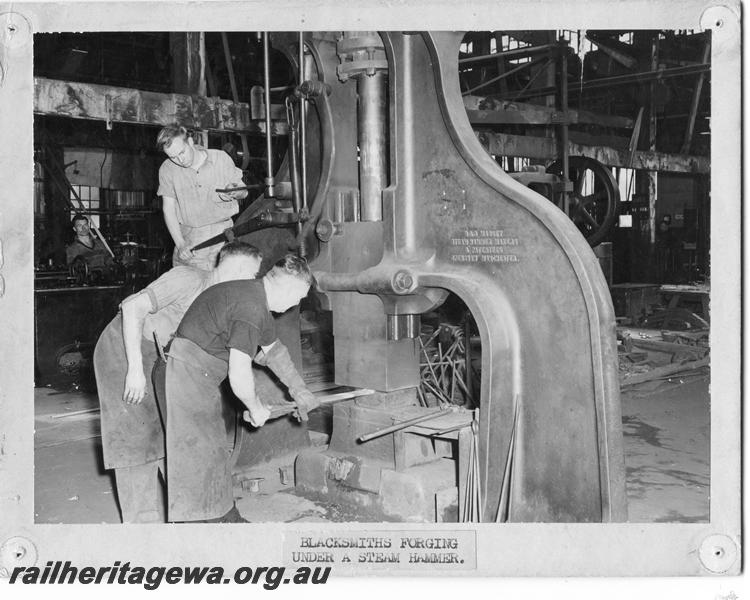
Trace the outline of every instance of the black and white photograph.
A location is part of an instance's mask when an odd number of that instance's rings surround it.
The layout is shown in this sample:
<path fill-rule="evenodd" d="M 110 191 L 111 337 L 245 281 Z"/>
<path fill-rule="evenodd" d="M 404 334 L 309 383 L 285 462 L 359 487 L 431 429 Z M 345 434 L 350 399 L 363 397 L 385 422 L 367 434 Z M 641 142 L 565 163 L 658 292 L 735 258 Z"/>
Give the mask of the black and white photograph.
<path fill-rule="evenodd" d="M 149 566 L 175 564 L 218 565 L 217 583 L 324 584 L 328 576 L 637 575 L 736 575 L 740 574 L 741 234 L 740 4 L 650 2 L 501 4 L 371 3 L 348 7 L 195 2 L 182 4 L 179 20 L 169 3 L 24 3 L 0 4 L 0 168 L 6 183 L 0 201 L 0 313 L 4 329 L 0 441 L 0 570 L 13 583 L 43 583 L 96 570 L 95 583 L 167 584 L 150 580 Z M 106 551 L 93 558 L 73 541 L 81 536 Z M 140 579 L 120 566 L 128 559 L 145 570 Z"/>

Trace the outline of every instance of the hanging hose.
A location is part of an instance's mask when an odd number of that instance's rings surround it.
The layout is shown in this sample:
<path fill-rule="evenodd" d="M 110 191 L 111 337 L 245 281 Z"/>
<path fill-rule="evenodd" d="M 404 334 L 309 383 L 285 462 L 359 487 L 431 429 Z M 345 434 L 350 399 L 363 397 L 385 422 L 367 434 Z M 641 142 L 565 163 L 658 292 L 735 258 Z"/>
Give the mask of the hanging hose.
<path fill-rule="evenodd" d="M 301 256 L 307 256 L 306 238 L 314 228 L 321 215 L 327 197 L 333 174 L 333 168 L 335 156 L 334 133 L 332 110 L 328 99 L 331 89 L 329 85 L 319 81 L 306 81 L 298 88 L 297 93 L 316 104 L 320 118 L 320 124 L 322 140 L 322 156 L 321 175 L 315 196 L 312 201 L 309 216 L 298 235 L 298 241 Z"/>

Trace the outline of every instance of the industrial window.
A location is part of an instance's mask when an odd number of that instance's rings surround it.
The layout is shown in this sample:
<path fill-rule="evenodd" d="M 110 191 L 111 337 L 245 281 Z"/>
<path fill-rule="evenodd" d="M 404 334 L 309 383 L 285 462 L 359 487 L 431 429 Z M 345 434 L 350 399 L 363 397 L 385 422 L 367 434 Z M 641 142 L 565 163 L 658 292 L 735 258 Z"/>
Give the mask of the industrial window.
<path fill-rule="evenodd" d="M 594 50 L 594 44 L 586 38 L 586 30 L 558 30 L 557 35 L 558 39 L 566 39 L 569 43 L 570 47 L 574 49 L 582 62 L 587 53 Z"/>
<path fill-rule="evenodd" d="M 44 179 L 41 164 L 35 161 L 34 166 L 34 213 L 36 218 L 44 218 L 46 211 L 46 205 L 44 189 Z"/>
<path fill-rule="evenodd" d="M 635 170 L 626 168 L 617 168 L 615 171 L 620 197 L 621 203 L 631 203 L 634 192 L 635 182 Z M 621 212 L 618 218 L 618 227 L 623 228 L 628 228 L 632 227 L 633 223 L 631 204 L 626 204 L 621 207 Z"/>
<path fill-rule="evenodd" d="M 82 212 L 88 217 L 91 224 L 98 228 L 99 226 L 99 214 L 91 214 L 92 212 L 96 213 L 100 210 L 99 195 L 99 188 L 85 185 L 72 185 L 72 189 L 70 193 L 70 199 L 74 208 L 71 212 L 71 220 L 76 213 Z M 79 204 L 75 196 L 77 194 L 84 211 L 78 210 Z"/>
<path fill-rule="evenodd" d="M 522 157 L 497 156 L 493 155 L 493 157 L 505 172 L 518 172 L 522 171 L 531 164 L 531 159 Z"/>
<path fill-rule="evenodd" d="M 508 35 L 503 35 L 501 39 L 501 50 L 504 51 L 513 50 L 530 46 L 532 44 L 520 41 Z M 509 58 L 508 63 L 513 65 L 525 63 L 531 61 L 531 57 Z"/>
<path fill-rule="evenodd" d="M 620 198 L 621 202 L 628 202 L 632 201 L 632 196 L 634 191 L 635 181 L 635 169 L 619 168 L 616 171 L 616 177 L 618 182 L 618 186 L 620 194 Z"/>

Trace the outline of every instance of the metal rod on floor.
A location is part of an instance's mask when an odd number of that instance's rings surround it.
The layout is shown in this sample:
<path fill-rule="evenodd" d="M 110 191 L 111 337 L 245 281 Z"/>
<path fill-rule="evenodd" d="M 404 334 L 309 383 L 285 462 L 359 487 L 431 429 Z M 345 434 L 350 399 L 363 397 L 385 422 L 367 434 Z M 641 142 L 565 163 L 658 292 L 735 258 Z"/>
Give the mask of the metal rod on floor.
<path fill-rule="evenodd" d="M 503 472 L 503 477 L 501 487 L 501 493 L 500 500 L 496 517 L 496 522 L 507 522 L 510 510 L 510 482 L 512 474 L 512 468 L 514 456 L 516 431 L 518 425 L 519 405 L 518 395 L 514 401 L 514 413 L 510 439 L 508 448 L 508 452 Z"/>
<path fill-rule="evenodd" d="M 408 427 L 443 415 L 447 413 L 445 409 L 440 409 L 431 413 L 400 422 L 388 427 L 383 428 L 361 436 L 356 440 L 359 442 L 364 442 L 404 429 Z"/>
<path fill-rule="evenodd" d="M 96 413 L 100 412 L 100 407 L 95 407 L 97 408 L 92 408 L 65 413 L 53 415 L 49 418 L 60 419 L 67 418 L 84 414 Z"/>

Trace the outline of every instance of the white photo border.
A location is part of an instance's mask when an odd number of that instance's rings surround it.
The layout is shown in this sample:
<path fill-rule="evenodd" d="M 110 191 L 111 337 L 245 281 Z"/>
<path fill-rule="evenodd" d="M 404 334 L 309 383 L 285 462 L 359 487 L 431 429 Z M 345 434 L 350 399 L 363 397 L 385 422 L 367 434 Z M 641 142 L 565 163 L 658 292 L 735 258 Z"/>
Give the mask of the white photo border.
<path fill-rule="evenodd" d="M 0 251 L 0 329 L 4 337 L 0 349 L 0 574 L 35 558 L 36 564 L 62 559 L 93 566 L 106 566 L 123 559 L 145 565 L 164 563 L 179 550 L 180 562 L 237 568 L 244 565 L 282 563 L 285 534 L 293 531 L 326 532 L 475 530 L 477 569 L 451 575 L 546 576 L 734 575 L 740 572 L 741 490 L 741 225 L 741 7 L 738 2 L 675 1 L 520 1 L 456 3 L 450 0 L 388 0 L 340 4 L 332 0 L 267 2 L 215 2 L 0 2 Z M 33 285 L 33 33 L 69 31 L 169 31 L 412 30 L 563 29 L 708 29 L 712 30 L 711 73 L 711 419 L 710 522 L 699 524 L 407 524 L 253 524 L 231 527 L 216 525 L 51 525 L 34 523 Z M 440 570 L 415 573 L 399 571 L 395 575 L 444 575 Z M 13 550 L 20 545 L 28 551 L 22 558 Z"/>

